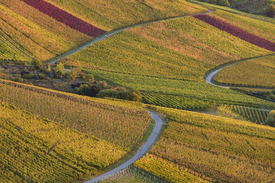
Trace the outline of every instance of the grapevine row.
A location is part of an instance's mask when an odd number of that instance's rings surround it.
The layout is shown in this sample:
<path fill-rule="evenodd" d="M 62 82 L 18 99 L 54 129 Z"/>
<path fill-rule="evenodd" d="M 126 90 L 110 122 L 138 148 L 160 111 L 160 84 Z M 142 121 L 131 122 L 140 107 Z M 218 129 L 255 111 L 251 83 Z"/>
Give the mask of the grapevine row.
<path fill-rule="evenodd" d="M 8 103 L 16 106 L 23 110 L 27 110 L 32 113 L 48 118 L 61 124 L 71 129 L 75 129 L 86 134 L 95 136 L 121 146 L 129 148 L 139 140 L 150 121 L 150 116 L 148 112 L 142 109 L 131 109 L 131 107 L 104 104 L 105 100 L 90 99 L 86 97 L 47 90 L 22 84 L 5 81 L 2 81 L 1 85 L 0 94 L 1 100 Z"/>
<path fill-rule="evenodd" d="M 258 46 L 274 52 L 275 50 L 275 43 L 272 42 L 255 35 L 245 31 L 220 20 L 205 14 L 201 14 L 199 15 L 195 15 L 194 17 L 207 23 L 226 32 L 244 40 L 250 43 L 254 44 Z"/>
<path fill-rule="evenodd" d="M 94 26 L 72 15 L 65 11 L 60 9 L 53 5 L 43 0 L 21 0 L 33 7 L 44 13 L 53 18 L 65 24 L 70 27 L 79 31 L 92 37 L 96 37 L 106 32 L 107 31 L 105 31 Z"/>

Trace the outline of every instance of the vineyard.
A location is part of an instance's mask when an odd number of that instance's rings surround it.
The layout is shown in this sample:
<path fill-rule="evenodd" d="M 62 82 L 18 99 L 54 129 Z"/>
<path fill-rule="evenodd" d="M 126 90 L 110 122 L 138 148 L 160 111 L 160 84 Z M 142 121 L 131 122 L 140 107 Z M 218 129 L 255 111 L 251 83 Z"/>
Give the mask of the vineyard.
<path fill-rule="evenodd" d="M 97 138 L 105 140 L 114 144 L 119 145 L 129 150 L 140 140 L 150 121 L 150 116 L 148 112 L 141 108 L 130 104 L 116 101 L 108 101 L 101 99 L 97 99 L 89 97 L 86 97 L 54 91 L 12 82 L 1 80 L 0 99 L 3 101 L 16 106 L 21 109 L 26 110 L 32 113 L 49 119 L 59 123 L 70 129 L 74 129 L 84 134 L 96 136 Z"/>
<path fill-rule="evenodd" d="M 110 30 L 118 28 L 125 26 L 164 18 L 177 16 L 182 15 L 193 14 L 207 11 L 207 9 L 201 6 L 188 2 L 184 0 L 176 1 L 157 0 L 145 1 L 134 1 L 130 0 L 118 1 L 106 1 L 96 0 L 92 1 L 82 0 L 68 0 L 64 1 L 56 0 L 44 0 L 54 5 L 91 24 L 102 29 L 106 30 Z"/>
<path fill-rule="evenodd" d="M 171 182 L 194 182 L 205 183 L 209 181 L 204 180 L 199 177 L 188 172 L 186 168 L 181 167 L 174 163 L 166 160 L 162 158 L 149 154 L 140 159 L 134 163 L 134 165 L 148 172 L 157 176 L 158 176 L 166 181 Z"/>
<path fill-rule="evenodd" d="M 270 88 L 274 88 L 275 86 L 274 82 L 275 76 L 275 56 L 273 55 L 255 59 L 250 59 L 243 62 L 237 63 L 225 68 L 220 71 L 214 76 L 214 80 L 219 83 L 224 85 L 243 86 L 257 87 Z"/>
<path fill-rule="evenodd" d="M 168 127 L 164 132 L 160 140 L 152 149 L 147 156 L 137 161 L 135 165 L 157 176 L 161 174 L 172 177 L 176 177 L 173 170 L 176 167 L 183 170 L 188 173 L 208 181 L 215 182 L 272 182 L 275 177 L 273 173 L 275 164 L 274 150 L 275 130 L 274 128 L 233 119 L 202 114 L 174 109 L 158 107 L 154 107 L 154 109 L 167 115 L 169 120 Z M 165 169 L 161 170 L 157 163 L 161 161 L 167 162 L 161 164 L 174 164 Z M 177 180 L 163 179 L 173 182 L 180 182 Z"/>
<path fill-rule="evenodd" d="M 239 114 L 252 122 L 259 124 L 263 124 L 265 121 L 269 112 L 268 110 L 259 109 L 255 108 L 250 108 L 239 106 L 230 106 L 231 110 Z"/>
<path fill-rule="evenodd" d="M 155 176 L 153 176 L 150 174 L 141 169 L 131 165 L 117 172 L 98 181 L 95 182 L 98 183 L 117 183 L 121 182 L 126 183 L 131 183 L 135 182 L 142 183 L 166 183 L 166 181 L 164 181 Z"/>
<path fill-rule="evenodd" d="M 116 161 L 125 155 L 127 152 L 120 147 L 99 139 L 92 136 L 89 137 L 85 134 L 66 128 L 62 125 L 56 123 L 45 118 L 41 118 L 28 112 L 20 110 L 12 106 L 6 104 L 2 102 L 0 105 L 0 123 L 1 128 L 0 132 L 1 150 L 0 159 L 1 165 L 0 178 L 0 182 L 69 182 L 88 174 L 93 174 L 100 168 L 102 168 Z"/>
<path fill-rule="evenodd" d="M 141 76 L 148 76 L 160 78 L 168 78 L 204 82 L 203 80 L 205 73 L 216 66 L 241 59 L 246 58 L 260 56 L 270 54 L 271 52 L 235 37 L 229 34 L 192 17 L 183 18 L 154 23 L 130 29 L 119 33 L 94 44 L 65 59 L 61 60 L 66 66 L 78 66 L 88 68 L 91 70 L 100 70 L 128 74 L 133 74 Z"/>
<path fill-rule="evenodd" d="M 220 20 L 205 14 L 200 14 L 202 15 L 195 15 L 194 17 L 207 23 L 230 34 L 246 41 L 253 44 L 266 49 L 274 52 L 275 50 L 275 43 L 267 40 L 238 28 Z"/>
<path fill-rule="evenodd" d="M 147 104 L 150 104 L 158 106 L 174 108 L 180 109 L 199 110 L 204 109 L 208 109 L 212 108 L 215 104 L 215 102 L 211 101 L 205 101 L 194 98 L 183 97 L 170 95 L 162 95 L 150 93 L 143 93 L 143 102 Z"/>
<path fill-rule="evenodd" d="M 91 39 L 91 37 L 85 35 L 68 27 L 63 24 L 58 22 L 47 16 L 35 9 L 29 6 L 25 3 L 19 0 L 10 1 L 8 0 L 4 0 L 0 2 L 0 22 L 1 34 L 7 35 L 11 41 L 13 45 L 20 45 L 16 47 L 19 47 L 22 52 L 31 57 L 34 57 L 42 60 L 46 60 L 64 52 L 74 47 Z"/>
<path fill-rule="evenodd" d="M 268 40 L 272 42 L 275 42 L 274 22 L 271 22 L 272 19 L 269 20 L 271 21 L 267 21 L 259 19 L 254 18 L 250 18 L 246 16 L 242 16 L 232 13 L 228 13 L 230 12 L 220 10 L 216 10 L 208 15 L 216 18 L 222 20 L 222 21 L 244 30 L 250 33 Z"/>
<path fill-rule="evenodd" d="M 11 40 L 8 40 L 6 36 L 4 36 L 0 31 L 0 60 L 5 60 L 5 61 L 9 60 L 13 60 L 22 61 L 24 62 L 28 60 L 28 56 L 27 56 L 17 47 L 13 44 L 12 44 Z"/>
<path fill-rule="evenodd" d="M 74 29 L 87 35 L 92 37 L 96 37 L 106 32 L 106 31 L 100 29 L 72 15 L 67 12 L 56 7 L 51 4 L 46 2 L 43 0 L 21 0 L 23 1 L 36 9 L 44 13 L 58 21 L 59 21 Z"/>
<path fill-rule="evenodd" d="M 143 92 L 150 93 L 157 93 L 163 95 L 175 95 L 177 96 L 193 98 L 205 101 L 213 101 L 219 104 L 230 104 L 248 106 L 256 107 L 273 108 L 275 104 L 272 102 L 253 97 L 240 93 L 231 90 L 225 89 L 219 87 L 204 83 L 192 82 L 178 80 L 157 78 L 140 76 L 131 75 L 115 73 L 95 70 L 86 70 L 86 71 L 99 77 L 106 80 L 111 81 L 117 85 L 132 89 L 137 89 Z"/>
<path fill-rule="evenodd" d="M 258 124 L 264 124 L 269 112 L 269 110 L 254 108 L 240 106 L 236 106 L 222 105 L 220 106 L 219 106 L 216 113 L 221 116 L 223 116 L 235 119 L 240 119 L 252 122 Z"/>

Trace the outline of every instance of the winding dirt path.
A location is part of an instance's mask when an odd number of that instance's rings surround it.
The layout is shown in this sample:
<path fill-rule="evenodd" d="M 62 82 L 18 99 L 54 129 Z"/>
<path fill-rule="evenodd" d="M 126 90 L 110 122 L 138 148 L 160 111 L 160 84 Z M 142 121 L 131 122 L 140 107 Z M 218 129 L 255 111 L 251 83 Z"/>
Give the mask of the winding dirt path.
<path fill-rule="evenodd" d="M 118 171 L 127 167 L 140 158 L 147 152 L 154 143 L 158 136 L 159 136 L 163 123 L 162 119 L 156 114 L 154 112 L 148 111 L 152 116 L 155 121 L 155 126 L 151 134 L 148 139 L 143 145 L 132 158 L 118 167 L 108 172 L 101 175 L 86 182 L 87 183 L 92 183 L 100 180 L 104 178 L 105 177 L 117 172 Z"/>
<path fill-rule="evenodd" d="M 151 21 L 143 23 L 132 25 L 127 26 L 122 28 L 107 32 L 97 37 L 86 43 L 82 46 L 76 49 L 69 50 L 68 52 L 61 54 L 61 55 L 54 58 L 48 63 L 52 64 L 56 64 L 54 63 L 73 54 L 91 45 L 108 37 L 114 34 L 118 33 L 127 29 L 128 29 L 140 26 L 145 25 L 152 23 L 161 21 L 174 19 L 178 18 L 182 18 L 188 16 L 193 16 L 203 14 L 210 12 L 214 12 L 211 10 L 206 11 L 208 12 L 199 13 L 195 14 L 187 15 L 180 16 L 167 18 L 156 20 Z"/>
<path fill-rule="evenodd" d="M 225 86 L 220 84 L 214 83 L 214 76 L 221 70 L 234 64 L 246 61 L 252 59 L 262 58 L 265 57 L 273 55 L 275 55 L 275 54 L 272 54 L 268 55 L 262 56 L 250 58 L 239 60 L 238 61 L 227 64 L 224 64 L 224 66 L 220 66 L 220 67 L 214 70 L 206 76 L 206 83 L 207 83 L 217 86 L 224 88 L 230 88 L 230 86 Z M 248 87 L 246 86 L 237 86 L 240 87 Z M 257 88 L 256 86 L 255 88 Z"/>

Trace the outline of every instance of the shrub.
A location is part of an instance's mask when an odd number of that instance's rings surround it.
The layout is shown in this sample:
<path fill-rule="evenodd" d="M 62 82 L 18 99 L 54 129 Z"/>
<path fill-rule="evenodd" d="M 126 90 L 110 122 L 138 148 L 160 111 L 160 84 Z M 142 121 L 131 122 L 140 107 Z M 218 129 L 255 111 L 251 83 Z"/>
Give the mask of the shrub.
<path fill-rule="evenodd" d="M 0 78 L 4 79 L 8 79 L 7 80 L 11 78 L 10 75 L 9 75 L 2 73 L 1 75 L 0 73 Z"/>
<path fill-rule="evenodd" d="M 64 65 L 61 63 L 60 63 L 53 68 L 53 69 L 55 73 L 55 78 L 61 78 L 59 77 L 64 76 L 65 72 L 64 74 Z"/>
<path fill-rule="evenodd" d="M 99 83 L 102 88 L 108 88 L 109 86 L 105 80 L 101 81 Z"/>
<path fill-rule="evenodd" d="M 84 76 L 84 80 L 88 82 L 93 82 L 94 80 L 94 76 L 91 74 L 87 74 Z"/>
<path fill-rule="evenodd" d="M 80 95 L 84 95 L 93 97 L 97 97 L 96 96 L 101 90 L 101 88 L 97 85 L 92 85 L 90 86 L 86 84 L 82 85 L 78 88 L 75 88 L 75 93 Z"/>
<path fill-rule="evenodd" d="M 275 17 L 275 5 L 273 4 L 271 4 L 268 6 L 267 7 L 265 10 L 265 11 L 269 17 L 273 17 L 271 18 Z"/>
<path fill-rule="evenodd" d="M 42 74 L 38 74 L 38 78 L 41 79 L 45 79 L 45 76 Z"/>
<path fill-rule="evenodd" d="M 95 97 L 96 97 L 96 96 L 101 90 L 101 88 L 97 85 L 92 85 L 90 88 L 90 95 L 88 96 Z"/>
<path fill-rule="evenodd" d="M 29 85 L 35 85 L 33 83 L 29 82 L 25 83 Z"/>
<path fill-rule="evenodd" d="M 142 96 L 140 92 L 137 90 L 131 90 L 127 91 L 125 90 L 119 91 L 111 89 L 106 89 L 108 90 L 103 90 L 99 92 L 96 96 L 100 98 L 108 97 L 120 99 L 133 101 L 137 101 L 140 102 L 142 100 Z"/>
<path fill-rule="evenodd" d="M 209 0 L 209 2 L 213 4 L 217 4 L 217 0 Z"/>
<path fill-rule="evenodd" d="M 25 74 L 21 77 L 24 79 L 30 79 L 34 77 L 34 74 Z"/>
<path fill-rule="evenodd" d="M 270 111 L 270 112 L 267 117 L 266 122 L 265 120 L 264 125 L 268 125 L 274 127 L 275 127 L 275 110 L 274 110 Z"/>
<path fill-rule="evenodd" d="M 85 73 L 80 73 L 79 75 L 81 79 L 84 79 L 85 77 Z"/>
<path fill-rule="evenodd" d="M 41 69 L 42 65 L 42 61 L 37 59 L 34 59 L 31 63 L 34 67 L 37 71 L 38 70 Z"/>
<path fill-rule="evenodd" d="M 218 5 L 226 6 L 230 6 L 230 4 L 228 0 L 218 0 L 217 4 L 218 2 Z"/>
<path fill-rule="evenodd" d="M 17 82 L 23 82 L 23 78 L 19 77 L 12 77 L 11 80 Z"/>

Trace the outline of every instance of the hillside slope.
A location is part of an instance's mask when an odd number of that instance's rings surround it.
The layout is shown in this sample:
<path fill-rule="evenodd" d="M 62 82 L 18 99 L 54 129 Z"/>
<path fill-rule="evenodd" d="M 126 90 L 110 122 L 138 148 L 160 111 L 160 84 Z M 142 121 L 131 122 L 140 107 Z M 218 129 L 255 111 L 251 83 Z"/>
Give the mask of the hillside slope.
<path fill-rule="evenodd" d="M 72 66 L 80 66 L 94 70 L 102 70 L 119 73 L 162 78 L 166 78 L 197 81 L 203 81 L 205 73 L 216 66 L 246 58 L 250 58 L 270 54 L 274 52 L 266 50 L 227 33 L 204 22 L 188 16 L 183 18 L 158 22 L 147 25 L 132 28 L 109 37 L 65 59 L 61 60 L 65 65 Z"/>
<path fill-rule="evenodd" d="M 93 174 L 99 169 L 109 165 L 125 155 L 127 152 L 120 147 L 77 131 L 66 128 L 62 125 L 56 123 L 45 118 L 40 118 L 37 116 L 18 109 L 4 103 L 0 103 L 0 142 L 1 151 L 0 156 L 1 167 L 0 176 L 0 182 L 70 182 L 87 174 Z"/>
<path fill-rule="evenodd" d="M 75 30 L 51 18 L 35 9 L 23 2 L 19 0 L 12 1 L 4 0 L 0 2 L 0 11 L 1 9 L 0 18 L 0 33 L 6 35 L 14 42 L 19 45 L 22 51 L 26 54 L 33 58 L 36 58 L 44 61 L 60 54 L 67 51 L 72 48 L 91 39 L 92 38 Z"/>
<path fill-rule="evenodd" d="M 178 182 L 185 177 L 188 178 L 189 173 L 211 182 L 272 182 L 275 178 L 274 173 L 275 163 L 274 150 L 275 130 L 274 128 L 238 120 L 185 111 L 166 108 L 154 107 L 154 109 L 167 115 L 169 120 L 167 128 L 159 141 L 146 156 L 134 163 L 137 166 L 153 174 L 171 182 Z M 191 179 L 188 179 L 192 182 L 198 182 Z M 180 177 L 178 172 L 182 172 Z M 167 167 L 164 170 L 163 166 Z"/>

